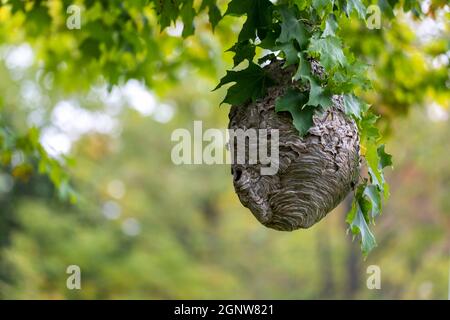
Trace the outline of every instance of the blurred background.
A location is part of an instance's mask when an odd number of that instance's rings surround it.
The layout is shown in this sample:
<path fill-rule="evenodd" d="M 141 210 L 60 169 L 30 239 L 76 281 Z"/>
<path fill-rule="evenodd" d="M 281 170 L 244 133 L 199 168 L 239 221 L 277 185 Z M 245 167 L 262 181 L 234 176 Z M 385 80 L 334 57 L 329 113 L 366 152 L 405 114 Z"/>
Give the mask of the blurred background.
<path fill-rule="evenodd" d="M 193 129 L 193 120 L 202 120 L 204 128 L 226 128 L 229 105 L 218 106 L 226 90 L 211 91 L 232 64 L 232 54 L 224 51 L 233 45 L 244 19 L 225 17 L 212 32 L 206 9 L 194 19 L 195 34 L 183 39 L 186 22 L 178 21 L 161 32 L 152 6 L 145 1 L 87 1 L 73 1 L 82 7 L 81 28 L 72 30 L 66 27 L 68 1 L 3 1 L 0 10 L 0 299 L 172 299 L 179 298 L 202 299 L 447 299 L 450 294 L 450 179 L 449 60 L 450 56 L 449 7 L 445 1 L 412 1 L 423 15 L 397 10 L 393 20 L 382 19 L 382 29 L 372 31 L 355 19 L 343 20 L 341 33 L 356 56 L 370 64 L 374 90 L 362 94 L 382 118 L 379 126 L 386 136 L 387 151 L 393 155 L 394 169 L 387 172 L 391 195 L 373 229 L 379 246 L 364 260 L 358 245 L 346 231 L 345 216 L 348 209 L 348 199 L 311 229 L 285 233 L 265 228 L 242 206 L 234 193 L 229 165 L 174 165 L 171 160 L 171 133 L 178 128 Z M 68 290 L 66 268 L 73 264 L 81 267 L 82 290 Z M 366 285 L 369 265 L 378 265 L 381 270 L 381 290 L 369 290 Z M 218 1 L 218 8 L 223 14 L 228 1 Z"/>

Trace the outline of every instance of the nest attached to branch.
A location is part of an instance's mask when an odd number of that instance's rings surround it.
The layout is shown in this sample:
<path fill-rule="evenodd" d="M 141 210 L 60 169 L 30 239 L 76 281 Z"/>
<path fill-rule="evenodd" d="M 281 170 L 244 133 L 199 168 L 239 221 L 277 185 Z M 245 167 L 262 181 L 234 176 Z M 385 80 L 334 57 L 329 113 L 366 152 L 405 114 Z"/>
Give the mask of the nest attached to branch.
<path fill-rule="evenodd" d="M 231 106 L 229 114 L 229 129 L 279 129 L 279 169 L 276 175 L 261 175 L 260 169 L 263 164 L 237 164 L 234 160 L 232 171 L 234 188 L 242 204 L 249 209 L 260 222 L 267 227 L 284 231 L 290 231 L 302 228 L 309 228 L 323 218 L 342 201 L 353 188 L 357 181 L 359 173 L 359 138 L 356 123 L 344 114 L 343 101 L 341 96 L 333 96 L 333 105 L 325 111 L 315 113 L 313 117 L 313 125 L 305 136 L 301 137 L 295 128 L 289 112 L 275 112 L 275 101 L 285 93 L 288 88 L 295 86 L 292 82 L 293 68 L 282 69 L 282 61 L 275 61 L 264 68 L 276 82 L 275 86 L 269 87 L 265 97 L 249 104 Z M 323 71 L 313 59 L 311 66 L 312 72 L 319 77 L 323 76 Z"/>

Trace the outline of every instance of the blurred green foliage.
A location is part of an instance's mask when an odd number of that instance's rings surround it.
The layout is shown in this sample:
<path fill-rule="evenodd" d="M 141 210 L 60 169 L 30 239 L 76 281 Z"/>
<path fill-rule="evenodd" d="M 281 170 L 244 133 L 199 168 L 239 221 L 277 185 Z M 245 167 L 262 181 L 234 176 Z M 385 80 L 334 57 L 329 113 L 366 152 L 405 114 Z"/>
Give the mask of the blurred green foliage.
<path fill-rule="evenodd" d="M 450 190 L 447 140 L 450 133 L 448 120 L 431 121 L 429 114 L 436 103 L 448 109 L 449 12 L 445 1 L 431 1 L 431 6 L 420 19 L 396 9 L 394 20 L 382 19 L 382 29 L 370 30 L 360 21 L 351 18 L 341 25 L 341 35 L 358 58 L 370 64 L 374 89 L 363 94 L 381 116 L 381 130 L 392 135 L 388 149 L 396 159 L 396 169 L 387 176 L 391 186 L 391 196 L 375 229 L 379 247 L 363 262 L 349 236 L 345 237 L 343 215 L 348 208 L 339 208 L 313 229 L 282 233 L 263 228 L 239 202 L 234 194 L 228 166 L 174 166 L 170 159 L 170 133 L 178 127 L 191 128 L 193 119 L 202 119 L 205 127 L 226 127 L 227 107 L 217 108 L 225 92 L 210 92 L 233 63 L 233 54 L 223 52 L 232 46 L 245 19 L 226 17 L 217 24 L 213 33 L 209 21 L 218 21 L 218 10 L 224 14 L 228 1 L 188 2 L 200 13 L 194 18 L 195 33 L 184 39 L 180 36 L 194 32 L 190 24 L 192 12 L 180 0 L 172 16 L 157 16 L 153 1 L 1 1 L 0 8 L 0 191 L 0 298 L 410 298 L 446 298 L 449 267 L 450 204 L 447 196 Z M 89 131 L 77 136 L 68 155 L 51 156 L 45 152 L 38 132 L 56 128 L 55 107 L 61 100 L 70 101 L 93 114 L 104 114 L 119 124 L 108 132 Z M 121 101 L 117 110 L 108 98 L 130 79 L 139 79 L 157 98 L 156 109 L 145 116 L 137 112 L 128 100 Z M 378 264 L 382 271 L 382 290 L 368 290 L 365 285 L 367 265 Z M 67 290 L 65 269 L 71 264 L 80 265 L 82 273 L 82 290 Z M 66 28 L 67 6 L 77 4 L 83 8 L 80 31 Z M 24 67 L 12 62 L 12 53 L 27 44 L 33 53 L 32 63 Z M 443 29 L 430 37 L 420 35 L 423 20 L 438 21 Z M 156 116 L 162 104 L 169 104 L 175 113 L 169 122 Z M 397 117 L 410 112 L 408 119 Z M 161 30 L 161 25 L 170 25 L 169 29 Z M 410 5 L 418 1 L 403 1 Z M 380 1 L 391 4 L 397 1 Z"/>

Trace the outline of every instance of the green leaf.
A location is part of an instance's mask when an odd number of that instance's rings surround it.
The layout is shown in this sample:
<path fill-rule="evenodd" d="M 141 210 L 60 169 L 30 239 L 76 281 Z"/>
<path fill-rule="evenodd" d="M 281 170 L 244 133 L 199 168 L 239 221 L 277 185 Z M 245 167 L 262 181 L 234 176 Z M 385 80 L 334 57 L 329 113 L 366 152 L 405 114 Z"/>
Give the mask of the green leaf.
<path fill-rule="evenodd" d="M 211 24 L 213 31 L 221 19 L 222 17 L 221 13 L 216 3 L 216 0 L 203 0 L 200 9 L 200 11 L 205 9 L 206 7 L 208 8 L 208 12 L 209 20 Z"/>
<path fill-rule="evenodd" d="M 378 0 L 378 5 L 380 8 L 384 16 L 389 17 L 387 18 L 392 19 L 395 17 L 393 9 L 393 7 L 388 0 Z"/>
<path fill-rule="evenodd" d="M 305 0 L 294 0 L 294 4 L 297 6 L 300 11 L 302 11 L 308 7 L 309 4 L 310 6 L 310 0 L 309 1 Z"/>
<path fill-rule="evenodd" d="M 173 1 L 155 1 L 155 8 L 158 15 L 159 20 L 159 24 L 161 28 L 163 31 L 166 27 L 170 26 L 171 23 L 176 21 L 179 14 L 179 4 Z"/>
<path fill-rule="evenodd" d="M 384 194 L 384 197 L 386 200 L 389 196 L 389 185 L 386 183 L 383 172 L 383 168 L 387 167 L 388 166 L 392 166 L 392 157 L 391 155 L 386 153 L 384 149 L 385 147 L 386 146 L 382 145 L 377 148 L 377 154 L 379 158 L 379 162 L 378 166 L 379 170 L 381 173 L 381 177 L 383 186 L 382 190 Z"/>
<path fill-rule="evenodd" d="M 375 125 L 376 122 L 378 118 L 378 116 L 370 112 L 366 112 L 363 116 L 361 120 L 358 121 L 358 126 L 360 135 L 360 139 L 363 145 L 369 142 L 376 142 L 380 138 L 380 134 L 378 129 Z"/>
<path fill-rule="evenodd" d="M 334 0 L 314 0 L 312 1 L 312 5 L 316 10 L 317 14 L 322 18 L 328 14 L 332 12 L 333 4 L 334 4 Z"/>
<path fill-rule="evenodd" d="M 355 11 L 359 17 L 359 18 L 364 19 L 365 19 L 366 13 L 366 9 L 364 5 L 361 1 L 362 0 L 347 0 L 346 3 L 346 5 L 344 7 L 344 11 L 346 12 L 347 16 L 351 16 L 351 14 Z"/>
<path fill-rule="evenodd" d="M 376 241 L 374 236 L 370 230 L 368 224 L 368 220 L 366 220 L 367 212 L 365 207 L 361 205 L 361 198 L 359 198 L 356 195 L 353 202 L 351 211 L 348 213 L 346 221 L 350 226 L 350 229 L 353 235 L 360 235 L 361 248 L 363 255 L 367 257 L 368 253 L 377 246 Z"/>
<path fill-rule="evenodd" d="M 345 112 L 348 115 L 352 115 L 357 118 L 359 119 L 361 118 L 361 114 L 367 111 L 368 107 L 368 105 L 352 94 L 347 94 L 343 95 L 343 100 Z"/>
<path fill-rule="evenodd" d="M 392 156 L 386 153 L 384 149 L 384 145 L 379 145 L 380 135 L 374 124 L 376 123 L 377 117 L 370 113 L 366 113 L 362 119 L 358 124 L 360 131 L 361 144 L 364 151 L 364 157 L 366 161 L 371 182 L 373 184 L 384 194 L 384 198 L 387 199 L 389 195 L 389 185 L 386 183 L 383 172 L 383 168 L 392 165 Z"/>
<path fill-rule="evenodd" d="M 378 186 L 380 190 L 384 190 L 384 179 L 382 171 L 379 167 L 379 157 L 377 151 L 377 143 L 374 141 L 368 141 L 366 148 L 365 158 L 368 166 L 368 171 L 371 178 L 372 183 Z"/>
<path fill-rule="evenodd" d="M 325 109 L 330 107 L 332 104 L 332 98 L 331 100 L 332 95 L 329 90 L 322 88 L 322 87 L 313 77 L 309 77 L 308 79 L 310 83 L 309 99 L 307 103 L 306 104 L 310 106 L 321 106 Z"/>
<path fill-rule="evenodd" d="M 304 136 L 308 132 L 309 128 L 313 125 L 313 115 L 316 108 L 309 106 L 304 106 L 307 99 L 306 94 L 297 89 L 289 88 L 285 95 L 277 99 L 275 104 L 275 108 L 276 112 L 281 112 L 285 111 L 290 112 L 293 119 L 293 123 L 295 128 L 299 131 L 300 136 Z"/>
<path fill-rule="evenodd" d="M 273 81 L 263 69 L 257 65 L 251 62 L 246 69 L 238 71 L 227 71 L 227 73 L 213 91 L 221 87 L 225 84 L 232 82 L 236 83 L 229 88 L 227 93 L 222 103 L 227 103 L 233 105 L 238 105 L 244 103 L 250 99 L 255 100 L 264 96 L 268 86 L 272 85 Z"/>
<path fill-rule="evenodd" d="M 285 57 L 285 62 L 284 67 L 286 67 L 290 65 L 295 64 L 299 62 L 298 53 L 297 49 L 295 47 L 292 42 L 287 42 L 289 43 L 284 43 L 277 46 L 277 48 L 283 52 Z"/>
<path fill-rule="evenodd" d="M 330 37 L 334 37 L 337 29 L 338 29 L 338 25 L 334 15 L 330 15 L 325 22 L 325 27 L 323 32 L 321 36 L 323 38 L 330 36 Z"/>
<path fill-rule="evenodd" d="M 381 212 L 382 207 L 381 206 L 381 191 L 374 185 L 369 185 L 365 187 L 363 195 L 370 200 L 371 206 L 371 210 L 370 208 L 371 214 L 371 219 L 372 219 L 379 215 Z"/>
<path fill-rule="evenodd" d="M 195 29 L 194 26 L 194 17 L 196 16 L 196 12 L 194 8 L 193 7 L 193 0 L 187 0 L 183 2 L 183 5 L 180 11 L 180 13 L 183 23 L 183 28 L 182 35 L 184 38 L 189 36 L 193 34 Z"/>
<path fill-rule="evenodd" d="M 255 56 L 255 45 L 251 44 L 249 40 L 244 40 L 246 41 L 236 43 L 234 46 L 227 50 L 227 52 L 234 52 L 235 54 L 233 58 L 234 64 L 234 66 L 236 66 L 243 61 L 247 59 L 250 63 L 252 61 L 254 56 Z"/>
<path fill-rule="evenodd" d="M 297 70 L 293 78 L 295 80 L 301 80 L 299 79 L 307 80 L 308 80 L 308 82 L 312 75 L 311 73 L 311 69 L 309 61 L 307 60 L 301 52 L 300 51 L 297 55 L 299 60 Z"/>
<path fill-rule="evenodd" d="M 332 71 L 331 76 L 328 80 L 328 84 L 330 85 L 334 92 L 339 93 L 353 93 L 355 90 L 357 88 L 365 90 L 370 89 L 372 85 L 367 76 L 367 72 L 368 66 L 364 63 L 360 61 L 349 61 L 353 58 L 346 55 L 346 63 L 344 68 L 340 68 Z"/>
<path fill-rule="evenodd" d="M 239 41 L 244 41 L 250 39 L 255 39 L 256 34 L 260 39 L 264 38 L 272 23 L 272 18 L 273 4 L 268 0 L 232 0 L 229 4 L 225 15 L 235 15 L 239 16 L 246 15 L 247 19 L 243 26 L 238 38 Z"/>
<path fill-rule="evenodd" d="M 279 24 L 273 24 L 266 34 L 265 38 L 263 39 L 262 40 L 258 46 L 264 49 L 267 49 L 273 51 L 277 47 L 276 42 L 278 38 L 281 31 L 281 28 Z"/>
<path fill-rule="evenodd" d="M 413 12 L 416 16 L 420 16 L 422 13 L 420 2 L 417 0 L 404 0 L 403 8 L 404 12 L 413 11 Z"/>
<path fill-rule="evenodd" d="M 308 52 L 311 56 L 316 57 L 320 57 L 320 63 L 326 70 L 330 70 L 339 65 L 343 67 L 346 61 L 342 48 L 340 40 L 335 37 L 328 36 L 324 38 L 320 38 L 314 37 L 310 39 L 310 44 L 308 48 Z"/>
<path fill-rule="evenodd" d="M 384 168 L 388 166 L 392 166 L 392 155 L 386 153 L 385 150 L 385 145 L 382 145 L 378 147 L 377 152 L 378 155 L 380 160 L 380 164 L 381 168 Z"/>
<path fill-rule="evenodd" d="M 307 43 L 309 37 L 306 29 L 302 22 L 299 21 L 296 17 L 293 9 L 287 6 L 283 5 L 279 9 L 282 18 L 281 25 L 281 32 L 279 38 L 276 40 L 281 43 L 286 43 L 292 40 L 296 40 L 302 49 Z"/>

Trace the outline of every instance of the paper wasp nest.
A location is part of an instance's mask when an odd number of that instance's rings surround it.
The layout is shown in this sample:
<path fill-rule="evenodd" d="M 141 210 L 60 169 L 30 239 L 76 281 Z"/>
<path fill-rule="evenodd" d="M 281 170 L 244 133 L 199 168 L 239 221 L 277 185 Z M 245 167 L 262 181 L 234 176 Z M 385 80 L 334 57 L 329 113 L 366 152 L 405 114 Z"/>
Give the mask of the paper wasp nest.
<path fill-rule="evenodd" d="M 333 106 L 322 113 L 318 112 L 313 116 L 313 125 L 305 136 L 301 137 L 293 125 L 291 114 L 287 112 L 275 113 L 275 100 L 284 94 L 288 88 L 294 86 L 291 80 L 293 72 L 291 68 L 281 69 L 282 61 L 275 61 L 265 68 L 276 82 L 274 86 L 270 87 L 265 97 L 249 104 L 232 106 L 229 115 L 229 129 L 279 129 L 279 169 L 275 175 L 261 175 L 261 163 L 253 164 L 232 164 L 232 173 L 235 190 L 242 204 L 251 210 L 253 214 L 263 225 L 277 230 L 290 231 L 301 228 L 309 228 L 323 218 L 343 200 L 357 182 L 359 170 L 359 138 L 356 123 L 344 114 L 342 96 L 333 96 Z M 320 77 L 320 67 L 311 61 L 312 72 Z"/>

